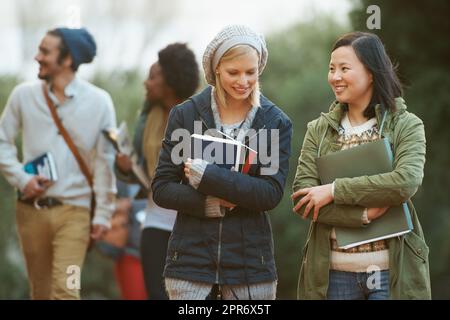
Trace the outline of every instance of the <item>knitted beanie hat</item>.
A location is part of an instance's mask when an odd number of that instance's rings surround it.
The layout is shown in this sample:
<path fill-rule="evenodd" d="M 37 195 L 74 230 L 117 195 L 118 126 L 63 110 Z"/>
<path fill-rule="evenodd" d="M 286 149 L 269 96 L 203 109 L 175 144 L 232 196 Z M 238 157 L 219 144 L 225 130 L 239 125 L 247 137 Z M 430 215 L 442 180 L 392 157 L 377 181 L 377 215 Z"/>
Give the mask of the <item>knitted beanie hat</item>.
<path fill-rule="evenodd" d="M 203 56 L 203 66 L 206 80 L 208 84 L 215 85 L 215 71 L 220 60 L 225 53 L 230 49 L 238 45 L 248 45 L 254 48 L 258 52 L 259 60 L 259 75 L 261 75 L 267 62 L 268 53 L 265 41 L 263 35 L 257 33 L 246 26 L 242 25 L 230 25 L 221 30 L 209 44 L 206 49 Z"/>
<path fill-rule="evenodd" d="M 56 31 L 60 33 L 63 40 L 70 52 L 73 62 L 74 67 L 77 69 L 80 64 L 84 63 L 88 63 L 92 61 L 96 54 L 96 44 L 94 39 L 90 33 L 84 28 L 79 29 L 63 28 L 57 28 Z"/>

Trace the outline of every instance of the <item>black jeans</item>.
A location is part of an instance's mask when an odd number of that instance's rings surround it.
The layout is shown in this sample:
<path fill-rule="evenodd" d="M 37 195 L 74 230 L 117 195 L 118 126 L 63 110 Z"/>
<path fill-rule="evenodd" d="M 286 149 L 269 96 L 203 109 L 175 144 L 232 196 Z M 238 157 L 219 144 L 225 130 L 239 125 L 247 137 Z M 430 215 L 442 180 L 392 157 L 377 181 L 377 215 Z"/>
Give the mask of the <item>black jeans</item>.
<path fill-rule="evenodd" d="M 146 288 L 149 300 L 167 300 L 168 298 L 165 289 L 163 275 L 166 257 L 168 242 L 171 232 L 154 228 L 146 228 L 142 230 L 141 239 L 141 243 L 140 248 L 142 265 L 145 283 Z"/>

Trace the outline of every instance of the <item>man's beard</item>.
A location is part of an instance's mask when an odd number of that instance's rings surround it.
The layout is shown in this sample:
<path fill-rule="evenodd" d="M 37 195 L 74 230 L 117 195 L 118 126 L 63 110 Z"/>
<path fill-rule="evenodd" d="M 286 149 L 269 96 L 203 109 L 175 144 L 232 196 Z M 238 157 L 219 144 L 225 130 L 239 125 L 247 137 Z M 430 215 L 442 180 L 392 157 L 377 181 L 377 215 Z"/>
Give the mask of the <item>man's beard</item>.
<path fill-rule="evenodd" d="M 39 79 L 44 80 L 48 83 L 50 83 L 58 71 L 58 70 L 51 66 L 51 63 L 49 67 L 49 65 L 45 63 L 41 64 L 39 64 L 39 70 L 37 75 Z M 42 69 L 46 69 L 44 74 L 42 75 L 41 76 L 41 71 Z M 58 67 L 61 66 L 60 62 L 59 64 L 58 62 Z"/>
<path fill-rule="evenodd" d="M 44 80 L 47 82 L 49 82 L 51 78 L 49 74 L 48 73 L 43 75 L 41 75 L 41 71 L 39 70 L 37 75 L 39 79 Z M 39 66 L 41 70 L 43 66 L 41 65 L 39 65 Z"/>
<path fill-rule="evenodd" d="M 38 78 L 42 80 L 46 80 L 44 81 L 49 82 L 50 80 L 51 79 L 49 75 L 40 75 L 38 72 Z"/>

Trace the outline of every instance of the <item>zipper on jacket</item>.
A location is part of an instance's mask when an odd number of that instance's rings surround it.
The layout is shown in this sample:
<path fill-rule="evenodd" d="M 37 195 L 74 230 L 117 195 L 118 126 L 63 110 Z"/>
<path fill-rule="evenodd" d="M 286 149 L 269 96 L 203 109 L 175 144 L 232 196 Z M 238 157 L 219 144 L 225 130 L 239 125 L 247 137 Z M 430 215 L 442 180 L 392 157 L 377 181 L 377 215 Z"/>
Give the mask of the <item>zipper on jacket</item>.
<path fill-rule="evenodd" d="M 219 225 L 219 238 L 218 242 L 217 259 L 216 274 L 216 278 L 215 283 L 218 284 L 219 284 L 219 275 L 220 277 L 219 271 L 220 267 L 221 247 L 222 227 L 223 221 L 223 217 L 219 218 L 221 219 Z M 199 118 L 202 122 L 203 124 L 206 128 L 208 130 L 210 129 L 201 115 L 199 113 Z"/>
<path fill-rule="evenodd" d="M 219 218 L 221 219 L 219 225 L 219 235 L 217 257 L 217 261 L 216 278 L 216 282 L 218 285 L 219 281 L 219 273 L 221 253 L 221 243 L 222 231 L 223 217 Z"/>
<path fill-rule="evenodd" d="M 206 128 L 208 131 L 210 129 L 203 118 L 202 118 L 200 114 L 199 117 L 203 124 Z M 201 134 L 203 134 L 202 132 Z"/>
<path fill-rule="evenodd" d="M 220 266 L 221 250 L 221 239 L 222 235 L 223 217 L 219 218 L 221 219 L 219 225 L 219 237 L 217 255 L 218 253 L 217 260 L 216 279 L 216 284 L 219 284 L 219 270 Z M 208 130 L 210 129 L 201 115 L 199 113 L 199 118 L 202 122 L 203 124 L 206 128 Z M 267 126 L 265 125 L 260 129 L 259 129 L 257 133 L 250 137 L 249 140 L 255 136 L 259 134 L 260 130 L 265 128 Z M 261 263 L 265 265 L 264 257 L 261 253 Z M 175 260 L 176 258 L 176 252 L 174 258 Z"/>

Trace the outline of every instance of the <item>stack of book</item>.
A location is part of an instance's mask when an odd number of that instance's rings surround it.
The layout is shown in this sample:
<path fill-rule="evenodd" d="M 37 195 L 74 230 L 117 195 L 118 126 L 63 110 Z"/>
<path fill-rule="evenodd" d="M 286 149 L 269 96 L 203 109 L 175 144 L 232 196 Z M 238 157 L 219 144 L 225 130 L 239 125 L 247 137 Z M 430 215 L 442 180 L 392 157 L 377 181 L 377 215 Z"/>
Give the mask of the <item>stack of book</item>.
<path fill-rule="evenodd" d="M 208 135 L 191 134 L 191 159 L 202 159 L 207 161 L 212 164 L 216 164 L 220 167 L 247 174 L 251 166 L 258 153 L 244 144 L 232 138 L 220 138 Z"/>

